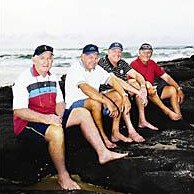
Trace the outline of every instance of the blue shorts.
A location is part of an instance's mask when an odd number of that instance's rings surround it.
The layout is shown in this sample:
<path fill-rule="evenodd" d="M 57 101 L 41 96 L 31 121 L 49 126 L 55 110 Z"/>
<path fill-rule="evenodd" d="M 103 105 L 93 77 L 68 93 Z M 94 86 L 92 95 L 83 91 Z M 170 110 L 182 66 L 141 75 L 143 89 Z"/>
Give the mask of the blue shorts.
<path fill-rule="evenodd" d="M 71 105 L 69 109 L 71 110 L 75 108 L 84 107 L 84 103 L 86 99 L 81 99 L 83 100 L 79 100 L 75 102 Z"/>
<path fill-rule="evenodd" d="M 72 109 L 77 108 L 81 108 L 79 107 L 84 108 L 84 103 L 86 99 L 81 99 L 83 100 L 79 100 L 73 103 L 68 110 L 69 111 L 70 111 L 71 113 Z M 110 110 L 109 112 L 108 108 L 104 108 L 103 106 L 102 114 L 105 116 L 110 114 Z"/>

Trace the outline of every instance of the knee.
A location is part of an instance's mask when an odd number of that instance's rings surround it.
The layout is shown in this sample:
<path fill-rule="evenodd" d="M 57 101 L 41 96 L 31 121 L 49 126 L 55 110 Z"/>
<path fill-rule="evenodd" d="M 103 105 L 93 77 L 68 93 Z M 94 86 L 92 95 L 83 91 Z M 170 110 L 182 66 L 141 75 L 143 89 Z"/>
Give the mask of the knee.
<path fill-rule="evenodd" d="M 150 88 L 147 88 L 148 96 L 151 98 L 157 97 L 157 93 L 156 88 L 152 87 L 148 87 Z"/>
<path fill-rule="evenodd" d="M 123 99 L 122 99 L 121 95 L 117 92 L 115 92 L 114 95 L 114 101 L 117 106 L 120 107 L 122 104 Z"/>
<path fill-rule="evenodd" d="M 47 132 L 46 135 L 47 139 L 52 141 L 61 142 L 64 140 L 64 135 L 63 128 L 61 127 L 52 125 L 48 130 L 48 134 Z"/>
<path fill-rule="evenodd" d="M 173 96 L 177 95 L 177 91 L 176 91 L 175 87 L 171 86 L 169 86 L 169 91 L 167 92 L 171 95 L 169 96 Z"/>
<path fill-rule="evenodd" d="M 102 104 L 100 102 L 93 100 L 90 101 L 90 106 L 92 107 L 90 107 L 92 111 L 96 111 L 96 110 L 100 111 L 102 107 Z M 84 110 L 85 114 L 89 114 L 85 111 Z"/>

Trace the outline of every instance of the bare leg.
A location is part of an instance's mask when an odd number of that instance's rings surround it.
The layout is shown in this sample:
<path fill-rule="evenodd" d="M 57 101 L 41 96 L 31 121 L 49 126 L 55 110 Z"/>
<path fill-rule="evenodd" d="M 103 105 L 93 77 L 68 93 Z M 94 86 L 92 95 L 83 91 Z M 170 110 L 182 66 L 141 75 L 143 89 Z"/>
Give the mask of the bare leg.
<path fill-rule="evenodd" d="M 126 137 L 120 133 L 119 128 L 120 121 L 121 117 L 121 114 L 119 114 L 119 116 L 115 118 L 113 118 L 112 134 L 111 139 L 114 142 L 120 141 L 120 140 L 124 142 L 130 142 L 128 143 L 132 142 L 132 139 L 130 137 Z M 121 96 L 115 91 L 111 91 L 111 92 L 106 93 L 106 96 L 112 100 L 117 106 L 119 110 L 121 110 L 122 100 Z"/>
<path fill-rule="evenodd" d="M 53 125 L 50 125 L 47 130 L 45 136 L 45 137 L 49 144 L 49 152 L 56 168 L 58 173 L 58 182 L 62 189 L 69 190 L 80 189 L 80 186 L 70 178 L 70 176 L 65 167 L 64 150 L 64 136 L 62 127 L 58 127 Z"/>
<path fill-rule="evenodd" d="M 153 130 L 158 130 L 158 128 L 154 126 L 146 120 L 145 116 L 145 112 L 144 105 L 143 105 L 141 100 L 140 98 L 136 96 L 136 103 L 138 108 L 139 114 L 139 125 L 137 125 L 141 128 L 142 128 L 146 127 L 149 128 Z M 129 78 L 128 83 L 134 87 L 138 90 L 140 90 L 141 87 L 140 86 L 138 82 L 134 79 L 130 79 Z M 151 87 L 152 86 L 151 83 L 147 82 L 146 85 L 147 83 L 148 87 Z"/>
<path fill-rule="evenodd" d="M 93 147 L 96 151 L 98 155 L 100 164 L 103 164 L 112 160 L 119 159 L 124 157 L 128 155 L 128 153 L 122 154 L 114 152 L 111 151 L 106 148 L 96 127 L 89 111 L 84 108 L 75 108 L 77 109 L 73 109 L 68 119 L 66 127 L 67 127 L 80 124 L 81 129 L 83 134 L 88 141 Z"/>
<path fill-rule="evenodd" d="M 142 136 L 137 133 L 133 126 L 131 122 L 130 116 L 129 112 L 128 114 L 124 114 L 123 112 L 123 117 L 126 124 L 128 130 L 129 138 L 130 138 L 136 142 L 144 142 L 145 140 Z"/>
<path fill-rule="evenodd" d="M 181 118 L 180 114 L 176 113 L 171 110 L 166 106 L 163 103 L 157 94 L 157 93 L 154 89 L 153 91 L 153 87 L 149 87 L 151 88 L 148 88 L 149 99 L 161 109 L 165 114 L 169 116 L 170 119 L 175 120 L 179 120 Z"/>
<path fill-rule="evenodd" d="M 179 114 L 181 113 L 180 108 L 180 106 L 177 99 L 177 93 L 176 89 L 172 86 L 165 86 L 162 92 L 161 99 L 171 98 L 170 99 L 170 101 L 172 108 L 173 109 L 175 113 Z"/>
<path fill-rule="evenodd" d="M 102 105 L 102 104 L 98 102 L 91 99 L 87 99 L 85 102 L 84 106 L 90 111 L 94 120 L 96 124 L 98 129 L 99 129 L 101 135 L 107 148 L 115 148 L 117 145 L 111 142 L 106 135 L 103 128 L 102 115 L 101 111 Z"/>
<path fill-rule="evenodd" d="M 140 98 L 138 97 L 136 97 L 136 103 L 138 107 L 139 115 L 139 125 L 137 125 L 141 128 L 142 128 L 146 127 L 149 128 L 153 130 L 158 130 L 158 128 L 154 126 L 146 120 L 145 116 L 145 112 L 144 105 L 142 103 Z"/>

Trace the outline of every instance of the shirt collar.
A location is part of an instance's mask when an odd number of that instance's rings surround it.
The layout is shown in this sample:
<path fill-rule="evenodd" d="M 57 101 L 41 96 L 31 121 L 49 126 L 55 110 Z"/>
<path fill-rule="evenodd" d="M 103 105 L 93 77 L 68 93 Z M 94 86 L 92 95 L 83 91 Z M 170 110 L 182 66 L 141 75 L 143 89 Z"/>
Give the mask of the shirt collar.
<path fill-rule="evenodd" d="M 32 75 L 36 77 L 40 75 L 37 71 L 35 65 L 33 64 L 31 71 Z M 50 72 L 47 73 L 50 77 L 51 73 Z"/>
<path fill-rule="evenodd" d="M 108 64 L 114 68 L 114 67 L 110 61 L 108 57 L 108 55 L 106 55 L 105 58 Z M 120 59 L 117 63 L 117 66 L 121 65 L 120 64 Z"/>

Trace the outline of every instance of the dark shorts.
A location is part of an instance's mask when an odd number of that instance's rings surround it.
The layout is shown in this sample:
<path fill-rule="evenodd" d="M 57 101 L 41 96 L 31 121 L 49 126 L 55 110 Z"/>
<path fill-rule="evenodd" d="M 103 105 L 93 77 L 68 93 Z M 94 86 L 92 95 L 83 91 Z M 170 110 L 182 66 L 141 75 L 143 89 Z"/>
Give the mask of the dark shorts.
<path fill-rule="evenodd" d="M 29 139 L 38 143 L 42 143 L 44 141 L 45 143 L 45 135 L 46 131 L 50 125 L 48 124 L 41 123 L 29 122 L 27 126 L 24 129 L 18 136 L 19 139 L 23 138 L 28 139 Z M 66 109 L 64 112 L 62 123 L 63 126 L 66 126 L 66 124 L 72 109 Z"/>
<path fill-rule="evenodd" d="M 29 122 L 27 126 L 24 129 L 18 136 L 18 138 L 22 138 L 29 139 L 33 141 L 38 142 L 40 143 L 45 141 L 45 135 L 46 131 L 49 126 L 49 124 L 38 123 L 30 122 Z"/>
<path fill-rule="evenodd" d="M 168 85 L 165 81 L 159 81 L 161 82 L 156 84 L 157 88 L 155 89 L 157 89 L 157 93 L 160 98 L 162 93 L 162 92 L 164 88 L 164 87 Z"/>

